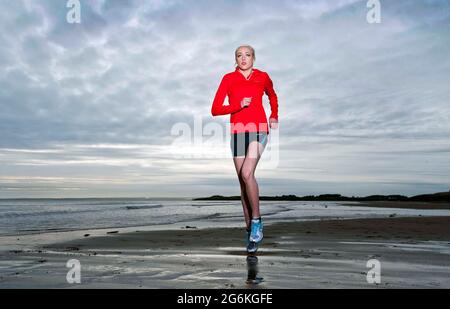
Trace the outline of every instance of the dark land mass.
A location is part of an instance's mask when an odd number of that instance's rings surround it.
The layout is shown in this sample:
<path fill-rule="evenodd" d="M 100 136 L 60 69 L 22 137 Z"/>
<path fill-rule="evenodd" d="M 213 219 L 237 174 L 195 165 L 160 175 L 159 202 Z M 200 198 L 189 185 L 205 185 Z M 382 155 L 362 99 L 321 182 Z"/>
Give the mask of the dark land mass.
<path fill-rule="evenodd" d="M 356 196 L 349 197 L 338 194 L 328 194 L 314 195 L 300 196 L 292 195 L 270 196 L 260 196 L 260 201 L 353 201 L 357 202 L 380 201 L 410 202 L 422 202 L 445 203 L 450 203 L 450 191 L 448 192 L 441 192 L 430 194 L 423 194 L 410 197 L 402 195 L 373 195 L 362 197 L 354 197 Z M 232 196 L 212 195 L 214 196 L 195 198 L 192 200 L 240 200 L 242 196 Z"/>

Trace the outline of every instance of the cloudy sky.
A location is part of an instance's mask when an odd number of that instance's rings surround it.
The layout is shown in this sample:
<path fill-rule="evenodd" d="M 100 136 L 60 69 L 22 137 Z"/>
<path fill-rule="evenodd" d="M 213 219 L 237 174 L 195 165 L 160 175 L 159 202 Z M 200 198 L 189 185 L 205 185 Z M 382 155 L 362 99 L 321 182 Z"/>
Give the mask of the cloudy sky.
<path fill-rule="evenodd" d="M 261 195 L 340 193 L 344 195 L 395 194 L 412 195 L 450 190 L 450 1 L 381 0 L 381 23 L 367 23 L 367 1 L 337 0 L 300 1 L 180 0 L 81 0 L 81 23 L 68 24 L 66 0 L 0 0 L 0 198 L 17 197 L 138 197 L 236 195 L 241 193 L 229 150 L 227 135 L 229 116 L 212 117 L 210 113 L 212 100 L 223 75 L 234 70 L 234 49 L 241 44 L 250 44 L 256 48 L 256 67 L 270 74 L 279 98 L 279 129 L 272 148 L 264 153 L 256 172 Z M 194 142 L 179 147 L 178 127 L 191 129 Z M 206 127 L 223 129 L 223 141 L 208 137 Z M 265 96 L 266 115 L 270 115 L 270 106 Z"/>

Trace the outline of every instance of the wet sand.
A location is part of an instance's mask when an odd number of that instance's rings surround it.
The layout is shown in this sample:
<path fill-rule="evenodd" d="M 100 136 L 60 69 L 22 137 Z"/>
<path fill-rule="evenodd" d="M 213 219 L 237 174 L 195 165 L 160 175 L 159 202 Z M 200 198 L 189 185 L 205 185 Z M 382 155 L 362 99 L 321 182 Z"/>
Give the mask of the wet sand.
<path fill-rule="evenodd" d="M 257 254 L 249 258 L 244 249 L 244 230 L 239 228 L 196 229 L 192 228 L 168 231 L 141 231 L 105 234 L 104 236 L 84 237 L 81 230 L 80 239 L 41 246 L 37 245 L 30 249 L 2 252 L 0 256 L 0 288 L 262 288 L 450 288 L 450 217 L 387 218 L 372 219 L 330 220 L 321 221 L 276 223 L 265 227 L 265 238 Z M 65 266 L 69 259 L 78 259 L 81 265 L 81 284 L 69 284 L 65 278 L 69 269 Z M 377 259 L 381 265 L 381 283 L 367 283 L 367 261 L 371 259 Z"/>

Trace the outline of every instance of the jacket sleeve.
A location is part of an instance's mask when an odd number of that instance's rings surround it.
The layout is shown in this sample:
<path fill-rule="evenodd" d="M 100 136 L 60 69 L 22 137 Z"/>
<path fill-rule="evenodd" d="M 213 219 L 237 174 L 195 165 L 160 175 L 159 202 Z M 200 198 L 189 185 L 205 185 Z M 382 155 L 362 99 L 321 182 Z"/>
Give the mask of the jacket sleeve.
<path fill-rule="evenodd" d="M 214 116 L 230 114 L 238 111 L 242 108 L 240 102 L 228 98 L 230 104 L 225 106 L 223 104 L 226 96 L 228 92 L 228 84 L 229 82 L 227 76 L 224 76 L 215 95 L 211 110 L 211 114 Z"/>
<path fill-rule="evenodd" d="M 268 96 L 271 108 L 271 114 L 269 118 L 273 118 L 277 120 L 278 120 L 278 100 L 277 96 L 273 87 L 273 83 L 268 74 L 267 75 L 265 87 L 265 92 Z"/>

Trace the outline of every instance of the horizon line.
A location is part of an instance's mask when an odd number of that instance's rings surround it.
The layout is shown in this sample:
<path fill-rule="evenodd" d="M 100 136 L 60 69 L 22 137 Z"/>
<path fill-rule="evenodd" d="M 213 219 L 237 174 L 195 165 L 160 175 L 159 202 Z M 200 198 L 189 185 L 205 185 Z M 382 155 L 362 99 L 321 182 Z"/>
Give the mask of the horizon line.
<path fill-rule="evenodd" d="M 141 196 L 107 197 L 18 197 L 4 198 L 0 198 L 0 200 L 37 199 L 183 199 L 206 198 L 214 196 L 233 197 L 240 195 L 224 195 L 214 194 L 209 196 L 199 196 L 195 197 L 181 196 L 176 197 L 170 196 Z M 260 197 L 266 197 L 289 196 L 305 197 L 308 196 L 333 195 L 339 195 L 345 197 L 352 197 L 356 198 L 374 196 L 396 196 L 394 195 L 409 197 L 420 195 L 432 194 L 446 192 L 450 192 L 450 191 L 445 191 L 430 193 L 425 193 L 413 195 L 393 194 L 372 194 L 364 196 L 350 195 L 343 195 L 339 193 L 330 193 L 312 194 L 302 195 L 292 194 L 270 195 L 260 195 Z"/>

